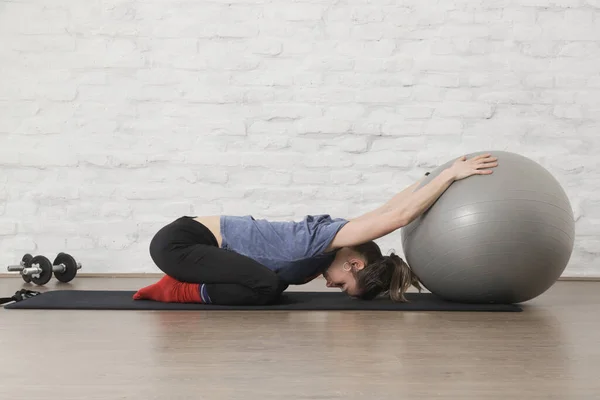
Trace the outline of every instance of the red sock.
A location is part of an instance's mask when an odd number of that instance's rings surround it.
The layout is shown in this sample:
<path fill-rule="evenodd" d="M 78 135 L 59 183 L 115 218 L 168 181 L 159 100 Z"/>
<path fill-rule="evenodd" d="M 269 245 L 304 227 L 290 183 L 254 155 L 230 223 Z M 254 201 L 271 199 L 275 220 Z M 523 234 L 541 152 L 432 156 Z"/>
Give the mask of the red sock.
<path fill-rule="evenodd" d="M 164 276 L 161 280 L 156 283 L 141 289 L 133 296 L 133 300 L 152 300 L 160 302 L 183 303 L 203 303 L 200 294 L 200 284 L 180 282 L 169 276 Z"/>

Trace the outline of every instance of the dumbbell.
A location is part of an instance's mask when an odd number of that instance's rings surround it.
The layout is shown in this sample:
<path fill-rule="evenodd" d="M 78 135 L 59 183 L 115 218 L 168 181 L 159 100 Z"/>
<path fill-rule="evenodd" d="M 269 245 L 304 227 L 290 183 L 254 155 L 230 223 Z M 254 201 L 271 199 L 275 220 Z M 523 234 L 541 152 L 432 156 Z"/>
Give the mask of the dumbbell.
<path fill-rule="evenodd" d="M 65 283 L 70 282 L 76 275 L 78 269 L 81 269 L 81 264 L 75 261 L 73 257 L 66 253 L 59 253 L 52 264 L 49 259 L 44 256 L 39 255 L 31 258 L 31 255 L 26 254 L 19 265 L 8 266 L 8 271 L 19 271 L 26 282 L 30 281 L 38 285 L 44 285 L 50 281 L 53 272 L 56 279 Z"/>
<path fill-rule="evenodd" d="M 22 259 L 19 265 L 15 265 L 9 266 L 7 268 L 9 272 L 14 272 L 16 271 L 21 272 L 26 268 L 30 268 L 31 266 L 31 261 L 34 257 L 30 254 L 25 254 L 22 258 Z M 23 280 L 27 283 L 31 282 L 31 276 L 27 275 L 25 275 L 21 273 Z"/>

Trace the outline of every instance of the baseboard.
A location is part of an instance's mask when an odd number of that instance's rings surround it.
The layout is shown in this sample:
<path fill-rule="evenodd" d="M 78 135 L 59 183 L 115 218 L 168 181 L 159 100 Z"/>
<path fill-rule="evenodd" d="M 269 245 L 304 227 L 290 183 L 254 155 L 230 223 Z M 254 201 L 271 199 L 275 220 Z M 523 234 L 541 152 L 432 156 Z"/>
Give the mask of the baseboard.
<path fill-rule="evenodd" d="M 97 278 L 159 278 L 165 275 L 161 273 L 78 273 L 76 277 Z M 558 281 L 585 281 L 600 282 L 600 277 L 561 277 Z M 0 278 L 20 278 L 20 275 L 17 273 L 0 273 Z M 324 279 L 323 277 L 319 277 L 316 279 Z"/>
<path fill-rule="evenodd" d="M 600 281 L 600 277 L 562 277 L 558 279 L 560 280 L 558 281 L 593 281 L 595 282 Z"/>
<path fill-rule="evenodd" d="M 76 277 L 95 278 L 160 278 L 165 275 L 162 273 L 78 273 Z M 0 278 L 20 278 L 20 275 L 17 273 L 0 273 Z"/>

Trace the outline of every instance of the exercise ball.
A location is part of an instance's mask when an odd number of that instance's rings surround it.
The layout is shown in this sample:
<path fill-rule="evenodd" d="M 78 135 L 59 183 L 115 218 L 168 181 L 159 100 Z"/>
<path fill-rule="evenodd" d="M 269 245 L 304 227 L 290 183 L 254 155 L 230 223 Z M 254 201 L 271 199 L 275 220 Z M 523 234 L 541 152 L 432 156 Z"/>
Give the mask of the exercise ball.
<path fill-rule="evenodd" d="M 490 175 L 476 175 L 454 182 L 427 211 L 402 229 L 401 238 L 406 260 L 425 287 L 436 295 L 450 301 L 472 303 L 517 303 L 529 300 L 543 293 L 556 282 L 566 267 L 573 251 L 575 228 L 573 211 L 568 198 L 560 184 L 544 167 L 523 155 L 502 151 L 470 153 L 467 157 L 488 153 L 498 158 L 499 164 Z M 436 169 L 420 184 L 419 188 L 427 184 L 456 161 L 457 157 Z"/>

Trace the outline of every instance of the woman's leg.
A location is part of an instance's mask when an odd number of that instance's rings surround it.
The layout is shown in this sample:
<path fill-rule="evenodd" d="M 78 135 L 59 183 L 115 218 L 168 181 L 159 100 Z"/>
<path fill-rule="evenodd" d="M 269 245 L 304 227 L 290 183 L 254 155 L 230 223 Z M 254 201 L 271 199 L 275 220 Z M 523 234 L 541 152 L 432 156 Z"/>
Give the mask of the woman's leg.
<path fill-rule="evenodd" d="M 182 217 L 162 228 L 151 241 L 150 248 L 151 257 L 157 266 L 166 274 L 177 281 L 182 282 L 199 284 L 198 290 L 207 296 L 211 303 L 218 304 L 267 304 L 273 302 L 287 286 L 282 283 L 275 272 L 252 259 L 234 252 L 219 248 L 215 237 L 205 226 L 189 217 Z M 171 284 L 176 281 L 170 280 Z"/>

